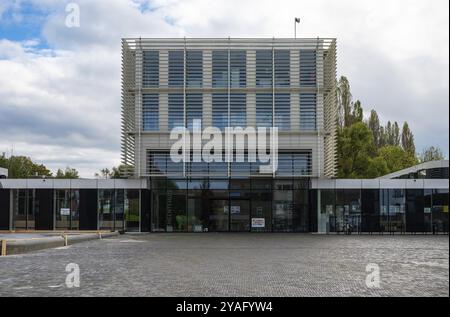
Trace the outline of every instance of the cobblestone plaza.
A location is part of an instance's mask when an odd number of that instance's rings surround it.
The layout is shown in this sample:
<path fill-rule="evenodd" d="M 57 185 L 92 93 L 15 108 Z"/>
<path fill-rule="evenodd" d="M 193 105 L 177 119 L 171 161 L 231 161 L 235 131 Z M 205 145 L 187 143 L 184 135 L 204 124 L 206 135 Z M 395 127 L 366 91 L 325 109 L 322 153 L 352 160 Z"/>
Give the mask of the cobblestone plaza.
<path fill-rule="evenodd" d="M 348 236 L 340 235 L 219 233 L 211 234 L 173 234 L 127 234 L 115 238 L 91 241 L 71 246 L 21 255 L 0 257 L 0 296 L 253 296 L 449 296 L 449 236 L 374 235 Z M 77 263 L 80 269 L 80 288 L 67 288 L 65 282 L 67 274 L 65 268 L 68 263 Z M 380 288 L 370 288 L 366 286 L 366 268 L 369 263 L 378 264 L 380 271 Z"/>

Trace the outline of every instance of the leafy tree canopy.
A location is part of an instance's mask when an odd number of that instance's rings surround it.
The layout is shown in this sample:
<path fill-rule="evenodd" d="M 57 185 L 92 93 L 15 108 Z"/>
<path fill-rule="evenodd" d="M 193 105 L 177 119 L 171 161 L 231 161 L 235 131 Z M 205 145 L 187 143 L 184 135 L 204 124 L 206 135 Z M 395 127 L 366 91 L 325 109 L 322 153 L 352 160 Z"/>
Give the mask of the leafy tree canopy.
<path fill-rule="evenodd" d="M 123 176 L 126 170 L 130 168 L 129 166 L 125 165 L 120 165 L 116 167 L 112 167 L 110 170 L 109 168 L 105 168 L 101 169 L 98 173 L 95 173 L 95 177 L 99 178 L 110 179 L 118 179 L 123 178 Z"/>
<path fill-rule="evenodd" d="M 442 149 L 436 146 L 431 146 L 429 147 L 424 149 L 419 156 L 419 161 L 421 162 L 425 162 L 437 160 L 442 160 L 446 157 L 444 157 Z"/>
<path fill-rule="evenodd" d="M 367 174 L 367 169 L 370 163 L 371 156 L 372 158 L 376 150 L 371 132 L 365 124 L 361 122 L 358 122 L 348 127 L 346 127 L 339 133 L 338 142 L 338 147 L 339 165 L 340 169 L 338 175 L 341 178 L 357 178 Z"/>
<path fill-rule="evenodd" d="M 3 154 L 0 158 L 0 167 L 8 169 L 9 178 L 27 178 L 39 176 L 44 176 L 48 177 L 52 176 L 52 172 L 42 164 L 38 164 L 33 162 L 29 157 L 23 156 L 12 156 L 8 158 Z"/>
<path fill-rule="evenodd" d="M 64 179 L 75 179 L 79 178 L 78 172 L 76 169 L 68 167 L 66 167 L 66 168 L 64 171 L 60 169 L 59 168 L 57 172 L 55 178 Z"/>
<path fill-rule="evenodd" d="M 383 147 L 378 150 L 378 156 L 385 161 L 388 169 L 388 173 L 390 173 L 416 165 L 418 163 L 416 158 L 413 154 L 409 153 L 401 148 L 400 146 L 395 146 L 389 145 Z"/>
<path fill-rule="evenodd" d="M 353 98 L 350 88 L 350 83 L 344 75 L 339 79 L 337 88 L 338 112 L 338 178 L 374 178 L 406 168 L 413 166 L 420 162 L 444 159 L 443 151 L 437 147 L 432 146 L 424 149 L 420 155 L 416 154 L 413 134 L 408 123 L 404 122 L 401 129 L 397 121 L 389 121 L 383 126 L 375 109 L 371 111 L 367 121 L 364 121 L 364 110 L 360 101 L 353 102 Z"/>

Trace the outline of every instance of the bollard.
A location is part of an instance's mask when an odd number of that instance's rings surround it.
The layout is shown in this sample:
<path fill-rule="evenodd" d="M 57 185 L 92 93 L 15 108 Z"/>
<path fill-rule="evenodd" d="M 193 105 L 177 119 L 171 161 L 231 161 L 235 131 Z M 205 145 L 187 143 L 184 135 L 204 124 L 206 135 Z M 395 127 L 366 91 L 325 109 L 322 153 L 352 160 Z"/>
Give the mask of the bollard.
<path fill-rule="evenodd" d="M 64 246 L 68 246 L 68 238 L 66 234 L 62 237 L 64 237 Z"/>
<path fill-rule="evenodd" d="M 6 256 L 6 248 L 7 240 L 1 240 L 1 251 L 0 255 L 2 256 Z"/>

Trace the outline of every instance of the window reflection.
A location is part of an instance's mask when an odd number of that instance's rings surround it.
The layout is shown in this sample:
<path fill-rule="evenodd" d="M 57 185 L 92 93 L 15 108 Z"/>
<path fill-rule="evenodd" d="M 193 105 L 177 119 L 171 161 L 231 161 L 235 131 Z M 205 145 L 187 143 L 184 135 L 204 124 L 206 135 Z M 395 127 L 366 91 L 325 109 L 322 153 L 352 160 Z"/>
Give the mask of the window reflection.
<path fill-rule="evenodd" d="M 449 204 L 449 193 L 448 189 L 437 189 L 433 190 L 432 201 L 432 232 L 449 232 L 448 226 Z"/>
<path fill-rule="evenodd" d="M 131 189 L 127 189 L 129 190 L 125 190 L 125 199 L 124 203 L 125 219 L 125 227 L 127 231 L 131 231 L 133 232 L 140 231 L 140 210 L 139 212 L 140 206 L 140 195 L 139 190 Z"/>
<path fill-rule="evenodd" d="M 114 217 L 113 213 L 114 209 L 114 201 L 113 203 L 114 195 L 114 189 L 99 189 L 98 194 L 98 210 L 99 224 L 99 228 L 103 230 L 114 230 Z"/>
<path fill-rule="evenodd" d="M 79 190 L 61 189 L 55 191 L 55 217 L 56 221 L 55 228 L 62 230 L 77 230 L 79 227 Z"/>

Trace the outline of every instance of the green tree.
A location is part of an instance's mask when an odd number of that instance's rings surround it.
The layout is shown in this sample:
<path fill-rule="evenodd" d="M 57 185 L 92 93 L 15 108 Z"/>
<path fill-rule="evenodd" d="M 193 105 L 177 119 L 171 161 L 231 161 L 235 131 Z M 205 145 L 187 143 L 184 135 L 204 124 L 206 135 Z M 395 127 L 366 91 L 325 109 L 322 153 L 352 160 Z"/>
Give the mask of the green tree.
<path fill-rule="evenodd" d="M 393 124 L 390 122 L 392 121 L 388 121 L 385 127 L 385 136 L 386 144 L 384 145 L 388 145 L 393 146 L 395 142 L 394 139 L 394 134 L 393 129 L 394 131 Z"/>
<path fill-rule="evenodd" d="M 357 122 L 362 122 L 363 120 L 363 109 L 360 101 L 358 99 L 353 105 L 352 113 L 350 118 L 351 124 L 353 124 Z"/>
<path fill-rule="evenodd" d="M 407 122 L 404 122 L 402 129 L 401 140 L 402 148 L 407 152 L 413 155 L 415 155 L 415 151 L 414 136 L 411 131 Z"/>
<path fill-rule="evenodd" d="M 385 145 L 395 146 L 399 146 L 400 144 L 400 130 L 397 122 L 392 123 L 389 120 L 385 128 L 386 138 L 386 143 Z"/>
<path fill-rule="evenodd" d="M 381 157 L 378 156 L 374 158 L 369 160 L 369 164 L 365 175 L 362 176 L 365 178 L 376 178 L 385 175 L 389 173 L 389 170 L 386 161 Z"/>
<path fill-rule="evenodd" d="M 399 126 L 397 122 L 394 122 L 393 129 L 393 135 L 392 140 L 393 138 L 393 145 L 396 146 L 400 146 L 400 141 L 401 139 Z"/>
<path fill-rule="evenodd" d="M 101 169 L 99 173 L 95 173 L 95 177 L 108 179 L 108 178 L 112 179 L 116 179 L 125 178 L 126 173 L 131 170 L 131 166 L 128 166 L 123 164 L 116 167 L 112 167 L 111 169 L 107 168 Z"/>
<path fill-rule="evenodd" d="M 125 173 L 126 175 L 127 170 L 129 170 L 129 166 L 123 164 L 112 168 L 110 173 L 110 177 L 116 179 L 124 178 Z"/>
<path fill-rule="evenodd" d="M 110 170 L 108 168 L 104 168 L 102 169 L 101 169 L 99 173 L 95 173 L 95 177 L 99 178 L 103 178 L 106 179 L 110 178 Z"/>
<path fill-rule="evenodd" d="M 388 141 L 387 133 L 386 132 L 386 128 L 380 125 L 380 129 L 379 140 L 379 144 L 378 148 L 380 148 L 386 145 L 387 145 Z"/>
<path fill-rule="evenodd" d="M 370 116 L 368 122 L 368 126 L 372 133 L 374 139 L 374 143 L 377 148 L 381 148 L 382 138 L 382 132 L 381 130 L 379 118 L 377 113 L 375 110 L 371 110 Z"/>
<path fill-rule="evenodd" d="M 3 154 L 0 160 L 0 166 L 8 169 L 9 178 L 28 178 L 38 176 L 43 176 L 48 177 L 52 176 L 51 171 L 46 168 L 43 164 L 38 164 L 33 162 L 29 157 L 23 156 L 12 156 L 8 158 Z"/>
<path fill-rule="evenodd" d="M 339 80 L 337 86 L 338 110 L 338 124 L 341 130 L 345 127 L 350 126 L 351 106 L 352 102 L 352 96 L 350 90 L 350 85 L 348 79 L 343 75 Z"/>
<path fill-rule="evenodd" d="M 396 172 L 396 171 L 413 166 L 418 163 L 414 155 L 403 150 L 401 147 L 397 146 L 388 145 L 383 147 L 378 150 L 378 156 L 386 162 L 388 170 L 388 173 Z"/>
<path fill-rule="evenodd" d="M 55 178 L 62 179 L 75 179 L 79 178 L 78 172 L 76 169 L 68 167 L 66 167 L 66 169 L 64 171 L 58 168 Z"/>
<path fill-rule="evenodd" d="M 117 179 L 121 178 L 121 171 L 120 166 L 116 167 L 112 167 L 110 174 L 110 177 L 113 179 Z"/>
<path fill-rule="evenodd" d="M 385 126 L 382 125 L 376 111 L 372 110 L 368 119 L 365 125 L 362 123 L 363 119 L 363 108 L 359 100 L 353 103 L 350 88 L 350 83 L 346 77 L 342 76 L 339 80 L 337 89 L 339 122 L 338 143 L 338 177 L 347 178 L 371 178 L 381 176 L 390 172 L 409 167 L 417 163 L 414 141 L 414 137 L 407 123 L 404 123 L 401 131 L 397 122 L 388 121 Z M 443 157 L 442 152 L 436 151 L 434 148 L 424 152 L 422 160 L 438 159 Z M 370 135 L 370 139 L 367 133 L 368 131 Z"/>
<path fill-rule="evenodd" d="M 439 160 L 441 160 L 445 159 L 443 152 L 439 147 L 431 146 L 430 147 L 423 149 L 423 150 L 419 156 L 419 161 L 423 163 L 424 162 Z"/>
<path fill-rule="evenodd" d="M 386 140 L 386 145 L 394 145 L 394 139 L 393 134 L 394 136 L 393 130 L 393 126 L 391 122 L 392 121 L 388 121 L 385 128 Z"/>
<path fill-rule="evenodd" d="M 4 152 L 0 157 L 0 167 L 7 168 L 9 160 L 6 158 L 6 154 Z"/>
<path fill-rule="evenodd" d="M 376 152 L 372 134 L 367 125 L 361 122 L 357 122 L 349 127 L 344 128 L 339 134 L 338 141 L 338 157 L 339 171 L 338 176 L 341 178 L 358 178 L 365 177 L 368 173 L 368 169 L 372 158 Z"/>

